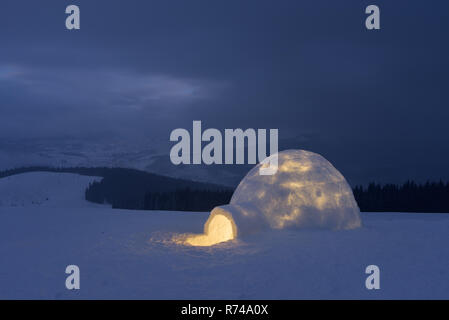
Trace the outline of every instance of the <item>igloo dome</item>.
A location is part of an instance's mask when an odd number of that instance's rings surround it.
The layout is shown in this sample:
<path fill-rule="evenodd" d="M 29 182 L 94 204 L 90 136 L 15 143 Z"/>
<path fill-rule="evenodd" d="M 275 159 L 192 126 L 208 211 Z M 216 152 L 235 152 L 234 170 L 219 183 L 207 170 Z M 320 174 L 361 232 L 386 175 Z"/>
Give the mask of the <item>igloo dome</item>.
<path fill-rule="evenodd" d="M 336 230 L 353 229 L 361 226 L 360 212 L 352 191 L 342 174 L 323 157 L 315 153 L 302 150 L 286 150 L 271 156 L 253 168 L 242 180 L 235 191 L 229 205 L 220 206 L 213 209 L 204 227 L 204 234 L 187 237 L 185 242 L 192 245 L 209 245 L 225 241 L 269 228 L 275 229 L 294 228 L 324 228 Z M 271 157 L 277 157 L 278 165 L 277 171 L 272 175 L 261 175 L 259 170 L 267 166 Z"/>

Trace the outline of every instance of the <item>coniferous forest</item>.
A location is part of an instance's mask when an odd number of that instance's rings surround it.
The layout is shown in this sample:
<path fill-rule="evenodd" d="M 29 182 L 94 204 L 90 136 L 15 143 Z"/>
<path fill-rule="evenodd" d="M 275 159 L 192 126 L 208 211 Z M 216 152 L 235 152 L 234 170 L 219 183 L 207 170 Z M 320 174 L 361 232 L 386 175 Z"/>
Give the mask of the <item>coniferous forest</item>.
<path fill-rule="evenodd" d="M 382 185 L 371 182 L 367 187 L 357 186 L 353 188 L 354 196 L 361 211 L 366 212 L 449 212 L 449 183 L 437 182 L 428 182 L 424 184 L 418 184 L 412 181 L 399 185 L 390 184 Z M 188 187 L 164 192 L 146 192 L 142 198 L 132 200 L 117 195 L 111 199 L 103 195 L 101 183 L 93 183 L 86 191 L 86 200 L 101 203 L 106 202 L 111 203 L 113 207 L 127 209 L 162 210 L 191 211 L 209 211 L 218 205 L 228 204 L 232 196 L 233 190 L 229 189 L 197 189 Z"/>
<path fill-rule="evenodd" d="M 428 182 L 424 184 L 418 184 L 412 181 L 408 181 L 401 185 L 388 184 L 383 185 L 371 183 L 365 188 L 358 186 L 353 189 L 354 195 L 361 211 L 372 212 L 449 212 L 449 183 L 437 182 Z"/>
<path fill-rule="evenodd" d="M 228 204 L 232 196 L 233 190 L 225 187 L 212 189 L 208 188 L 182 187 L 167 191 L 148 191 L 140 190 L 139 193 L 145 195 L 138 198 L 123 197 L 120 192 L 112 195 L 107 191 L 114 188 L 115 181 L 104 181 L 91 184 L 86 191 L 86 199 L 98 203 L 106 202 L 112 204 L 114 208 L 153 210 L 200 211 L 209 211 L 218 205 Z M 357 186 L 353 189 L 355 198 L 361 211 L 368 212 L 449 212 L 449 183 L 437 182 L 428 182 L 424 184 L 419 184 L 409 181 L 400 185 L 390 184 L 382 185 L 371 182 L 367 187 Z"/>

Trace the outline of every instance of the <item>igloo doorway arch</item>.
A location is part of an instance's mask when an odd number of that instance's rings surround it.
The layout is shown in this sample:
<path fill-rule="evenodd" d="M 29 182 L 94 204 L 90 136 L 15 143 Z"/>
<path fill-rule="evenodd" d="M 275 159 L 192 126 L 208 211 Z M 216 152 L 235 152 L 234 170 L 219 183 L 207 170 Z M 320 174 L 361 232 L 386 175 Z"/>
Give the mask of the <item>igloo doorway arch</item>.
<path fill-rule="evenodd" d="M 185 242 L 187 244 L 195 246 L 210 246 L 219 243 L 231 240 L 237 238 L 237 227 L 231 214 L 220 207 L 215 207 L 212 211 L 209 217 L 204 226 L 204 234 L 192 235 L 186 237 Z"/>
<path fill-rule="evenodd" d="M 220 206 L 213 209 L 204 227 L 204 234 L 187 236 L 184 243 L 196 246 L 208 246 L 212 245 L 266 229 L 303 228 L 324 228 L 336 230 L 354 229 L 361 226 L 360 212 L 350 187 L 341 173 L 328 161 L 324 157 L 312 152 L 301 150 L 287 150 L 271 156 L 278 156 L 278 171 L 273 175 L 260 175 L 259 170 L 266 162 L 257 165 L 244 177 L 233 194 L 229 205 Z"/>

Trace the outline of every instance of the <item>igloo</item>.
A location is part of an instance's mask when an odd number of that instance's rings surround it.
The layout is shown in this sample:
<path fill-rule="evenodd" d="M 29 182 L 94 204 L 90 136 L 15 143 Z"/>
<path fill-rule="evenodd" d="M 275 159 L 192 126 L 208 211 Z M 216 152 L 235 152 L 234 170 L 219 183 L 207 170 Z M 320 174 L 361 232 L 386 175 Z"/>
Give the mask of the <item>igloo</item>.
<path fill-rule="evenodd" d="M 360 212 L 350 187 L 343 176 L 332 164 L 319 154 L 302 150 L 285 150 L 269 157 L 278 157 L 278 169 L 274 175 L 261 175 L 259 170 L 268 164 L 269 158 L 253 168 L 242 180 L 233 194 L 230 204 L 216 207 L 212 210 L 204 228 L 204 234 L 196 235 L 189 235 L 183 238 L 183 243 L 198 246 L 208 246 L 267 229 L 304 228 L 324 228 L 336 230 L 354 229 L 361 226 Z"/>

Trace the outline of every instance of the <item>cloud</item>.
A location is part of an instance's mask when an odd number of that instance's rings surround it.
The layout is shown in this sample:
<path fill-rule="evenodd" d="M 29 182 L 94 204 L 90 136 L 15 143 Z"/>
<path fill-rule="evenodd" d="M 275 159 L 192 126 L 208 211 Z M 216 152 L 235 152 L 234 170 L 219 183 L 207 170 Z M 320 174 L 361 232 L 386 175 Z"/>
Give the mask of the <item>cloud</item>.
<path fill-rule="evenodd" d="M 111 137 L 115 136 L 124 139 L 135 140 L 134 136 L 149 137 L 156 131 L 165 130 L 174 115 L 188 112 L 192 105 L 207 104 L 221 95 L 227 86 L 226 82 L 196 77 L 184 77 L 160 73 L 140 73 L 118 68 L 113 69 L 63 68 L 49 68 L 2 64 L 0 68 L 0 95 L 2 99 L 0 125 L 0 133 L 3 139 L 31 137 L 36 138 L 65 136 L 84 137 L 88 136 L 94 140 L 106 135 Z"/>
<path fill-rule="evenodd" d="M 192 102 L 215 97 L 224 88 L 224 84 L 217 81 L 191 78 L 185 78 L 164 74 L 147 74 L 135 73 L 118 69 L 114 70 L 62 69 L 47 69 L 16 67 L 3 64 L 0 68 L 0 78 L 4 85 L 13 85 L 31 98 L 45 99 L 51 103 L 62 102 L 66 105 L 74 105 L 74 103 L 85 102 L 92 106 L 104 107 L 111 106 L 140 109 L 147 107 L 164 108 L 168 106 L 178 106 L 187 105 Z M 60 108 L 60 105 L 54 105 L 55 108 Z"/>
<path fill-rule="evenodd" d="M 9 65 L 0 65 L 0 81 L 9 81 L 15 79 L 19 77 L 21 73 L 20 69 L 15 66 Z"/>

